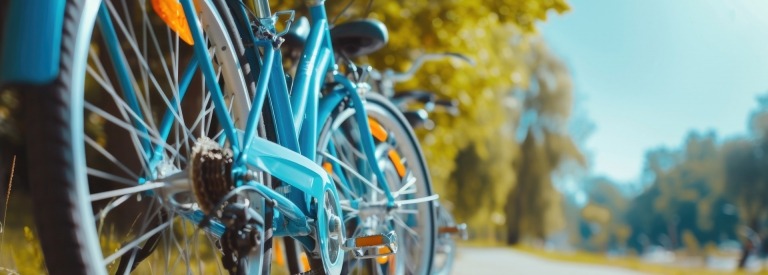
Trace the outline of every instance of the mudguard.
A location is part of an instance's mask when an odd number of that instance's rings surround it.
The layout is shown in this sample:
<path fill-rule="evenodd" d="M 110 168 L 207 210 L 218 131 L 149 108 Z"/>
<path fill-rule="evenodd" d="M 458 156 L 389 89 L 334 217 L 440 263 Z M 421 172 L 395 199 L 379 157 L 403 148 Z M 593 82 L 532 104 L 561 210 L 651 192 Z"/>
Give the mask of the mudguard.
<path fill-rule="evenodd" d="M 66 1 L 62 0 L 10 0 L 4 13 L 5 21 L 3 25 L 2 39 L 0 39 L 0 86 L 11 84 L 45 84 L 54 80 L 59 73 L 60 51 L 64 16 Z"/>

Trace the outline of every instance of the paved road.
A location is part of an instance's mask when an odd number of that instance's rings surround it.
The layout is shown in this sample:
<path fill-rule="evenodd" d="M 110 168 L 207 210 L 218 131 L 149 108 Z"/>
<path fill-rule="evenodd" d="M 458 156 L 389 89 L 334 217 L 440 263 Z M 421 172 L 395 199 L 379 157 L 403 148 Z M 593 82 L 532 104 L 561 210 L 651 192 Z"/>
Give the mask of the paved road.
<path fill-rule="evenodd" d="M 589 275 L 627 275 L 644 274 L 639 272 L 618 267 L 596 265 L 555 261 L 537 257 L 532 255 L 506 248 L 486 248 L 460 247 L 458 251 L 457 260 L 454 266 L 454 274 L 459 275 L 490 274 L 561 274 L 576 275 L 580 274 Z"/>

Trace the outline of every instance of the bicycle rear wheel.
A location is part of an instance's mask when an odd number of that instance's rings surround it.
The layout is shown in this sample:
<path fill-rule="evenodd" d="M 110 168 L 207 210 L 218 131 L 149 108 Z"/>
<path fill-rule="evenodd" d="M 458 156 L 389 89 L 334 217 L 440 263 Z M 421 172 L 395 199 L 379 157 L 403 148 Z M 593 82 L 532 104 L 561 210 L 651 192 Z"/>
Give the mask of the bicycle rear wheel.
<path fill-rule="evenodd" d="M 67 0 L 61 50 L 60 73 L 52 84 L 33 88 L 26 100 L 30 180 L 35 206 L 35 218 L 48 270 L 52 274 L 101 274 L 135 270 L 139 273 L 225 273 L 221 260 L 220 237 L 223 227 L 211 226 L 204 231 L 196 225 L 204 215 L 204 204 L 192 186 L 179 179 L 191 178 L 193 158 L 203 157 L 200 152 L 215 154 L 226 161 L 217 164 L 226 165 L 227 145 L 221 137 L 222 127 L 216 121 L 210 92 L 205 88 L 204 81 L 214 81 L 222 87 L 229 108 L 227 112 L 238 126 L 245 123 L 249 106 L 247 88 L 232 47 L 230 36 L 215 6 L 209 0 L 197 1 L 211 59 L 196 61 L 212 63 L 219 79 L 205 80 L 195 72 L 193 52 L 155 13 L 150 1 L 109 1 Z M 250 197 L 253 206 L 259 205 L 259 198 Z M 255 253 L 250 263 L 257 263 L 260 253 Z M 227 177 L 226 168 L 216 171 Z M 203 143 L 215 150 L 201 149 Z M 117 36 L 109 37 L 110 27 Z M 121 59 L 127 67 L 117 66 Z M 252 264 L 253 272 L 260 264 Z M 167 116 L 171 123 L 162 123 Z"/>
<path fill-rule="evenodd" d="M 365 99 L 365 108 L 374 138 L 377 162 L 384 173 L 387 182 L 399 207 L 387 210 L 385 194 L 377 186 L 375 178 L 367 160 L 368 156 L 363 153 L 361 142 L 365 137 L 361 136 L 355 114 L 355 109 L 347 106 L 336 112 L 326 124 L 320 135 L 318 147 L 318 161 L 329 171 L 337 185 L 342 205 L 348 238 L 383 233 L 393 230 L 397 233 L 397 243 L 398 249 L 397 254 L 370 259 L 354 259 L 351 255 L 346 259 L 345 270 L 353 274 L 430 274 L 436 232 L 434 202 L 408 203 L 432 195 L 431 179 L 423 156 L 417 140 L 407 121 L 387 99 L 377 94 L 367 93 Z"/>

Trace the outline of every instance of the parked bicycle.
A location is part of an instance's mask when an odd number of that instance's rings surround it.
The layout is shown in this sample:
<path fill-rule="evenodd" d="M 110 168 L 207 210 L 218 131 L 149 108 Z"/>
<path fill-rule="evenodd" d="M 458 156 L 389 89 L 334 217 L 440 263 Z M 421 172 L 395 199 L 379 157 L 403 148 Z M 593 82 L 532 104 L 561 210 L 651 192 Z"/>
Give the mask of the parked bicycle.
<path fill-rule="evenodd" d="M 433 194 L 425 160 L 408 121 L 388 99 L 368 91 L 366 84 L 339 73 L 334 49 L 354 47 L 370 52 L 382 47 L 387 30 L 378 24 L 352 22 L 329 31 L 323 0 L 307 0 L 311 26 L 295 72 L 284 72 L 281 48 L 286 32 L 275 28 L 279 21 L 293 22 L 293 11 L 271 12 L 267 0 L 256 0 L 250 5 L 236 0 L 68 1 L 11 0 L 7 5 L 0 60 L 0 84 L 24 91 L 31 189 L 37 227 L 48 270 L 51 274 L 160 273 L 194 273 L 269 274 L 273 237 L 290 237 L 305 251 L 312 273 L 336 274 L 357 269 L 357 263 L 367 259 L 364 269 L 399 274 L 431 274 L 437 229 L 435 209 L 437 194 Z"/>
<path fill-rule="evenodd" d="M 452 115 L 458 115 L 458 101 L 438 98 L 435 92 L 424 90 L 395 91 L 395 83 L 409 81 L 426 62 L 442 60 L 450 58 L 474 65 L 474 61 L 463 55 L 455 53 L 440 53 L 438 54 L 424 54 L 415 59 L 411 68 L 401 74 L 390 69 L 381 72 L 370 67 L 361 68 L 370 78 L 374 91 L 387 97 L 398 107 L 413 128 L 424 128 L 431 130 L 435 125 L 428 116 L 436 110 L 446 111 Z M 466 240 L 468 236 L 466 223 L 456 223 L 449 210 L 442 204 L 435 202 L 436 221 L 438 229 L 435 245 L 435 253 L 431 270 L 431 274 L 451 274 L 452 267 L 456 256 L 456 237 Z"/>

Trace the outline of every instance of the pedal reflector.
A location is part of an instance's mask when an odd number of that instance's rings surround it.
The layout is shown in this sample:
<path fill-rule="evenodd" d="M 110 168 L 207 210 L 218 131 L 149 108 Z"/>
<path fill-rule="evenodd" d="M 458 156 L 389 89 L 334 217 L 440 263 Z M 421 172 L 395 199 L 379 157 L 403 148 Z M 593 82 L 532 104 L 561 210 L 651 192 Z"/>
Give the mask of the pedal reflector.
<path fill-rule="evenodd" d="M 390 255 L 397 252 L 397 237 L 396 232 L 392 231 L 385 234 L 379 234 L 367 236 L 354 237 L 346 240 L 343 249 L 346 250 L 351 250 L 356 258 L 375 258 Z"/>

